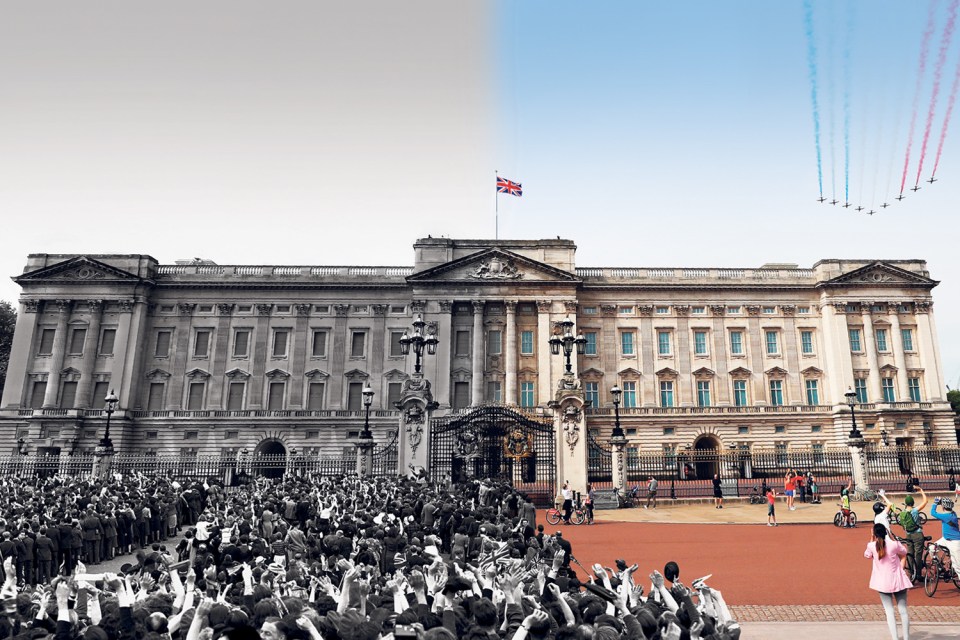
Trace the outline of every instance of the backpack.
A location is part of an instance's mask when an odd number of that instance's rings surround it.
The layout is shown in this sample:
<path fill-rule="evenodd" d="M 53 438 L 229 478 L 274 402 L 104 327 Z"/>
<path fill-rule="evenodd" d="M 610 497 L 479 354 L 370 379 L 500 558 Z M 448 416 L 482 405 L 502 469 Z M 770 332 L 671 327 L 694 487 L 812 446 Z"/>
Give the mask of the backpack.
<path fill-rule="evenodd" d="M 904 510 L 898 515 L 897 520 L 900 525 L 905 529 L 908 534 L 918 531 L 920 528 L 919 524 L 914 517 L 911 510 Z"/>

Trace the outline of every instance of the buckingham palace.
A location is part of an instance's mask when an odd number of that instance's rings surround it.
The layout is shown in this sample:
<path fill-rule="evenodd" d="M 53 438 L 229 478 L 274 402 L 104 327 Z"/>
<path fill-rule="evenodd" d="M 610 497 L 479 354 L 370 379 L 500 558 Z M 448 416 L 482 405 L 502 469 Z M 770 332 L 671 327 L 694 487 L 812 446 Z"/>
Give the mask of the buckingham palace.
<path fill-rule="evenodd" d="M 338 455 L 352 450 L 363 434 L 383 443 L 405 426 L 411 446 L 430 435 L 431 424 L 482 407 L 500 407 L 557 425 L 556 454 L 588 438 L 605 442 L 621 426 L 628 454 L 704 450 L 816 448 L 844 445 L 850 426 L 849 396 L 856 401 L 856 419 L 867 442 L 904 446 L 957 443 L 953 415 L 946 398 L 931 294 L 936 285 L 922 260 L 824 259 L 808 267 L 782 263 L 739 268 L 579 267 L 571 240 L 467 240 L 428 238 L 415 241 L 413 266 L 303 266 L 221 265 L 203 258 L 163 265 L 148 255 L 31 254 L 16 281 L 23 291 L 0 412 L 0 440 L 5 452 L 61 455 L 93 451 L 103 429 L 105 397 L 112 395 L 113 442 L 118 452 L 189 455 L 250 453 Z M 577 391 L 583 401 L 562 417 L 557 388 Z M 405 405 L 406 395 L 426 384 L 425 402 Z"/>

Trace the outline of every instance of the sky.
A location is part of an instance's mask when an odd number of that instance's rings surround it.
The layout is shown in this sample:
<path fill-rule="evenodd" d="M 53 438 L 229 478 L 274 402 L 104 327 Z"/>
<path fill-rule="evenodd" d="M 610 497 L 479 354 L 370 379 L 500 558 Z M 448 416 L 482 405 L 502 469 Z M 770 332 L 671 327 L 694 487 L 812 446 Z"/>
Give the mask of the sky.
<path fill-rule="evenodd" d="M 411 265 L 413 241 L 421 237 L 493 238 L 534 238 L 562 236 L 576 241 L 578 266 L 757 266 L 769 262 L 794 262 L 805 268 L 824 258 L 926 259 L 933 279 L 937 326 L 948 385 L 960 387 L 960 279 L 948 219 L 960 198 L 960 126 L 942 132 L 960 53 L 960 36 L 944 39 L 959 0 L 610 1 L 492 0 L 471 2 L 359 0 L 354 2 L 214 0 L 208 2 L 103 0 L 91 3 L 0 0 L 0 274 L 17 275 L 29 253 L 145 253 L 165 264 L 198 256 L 222 264 Z M 493 195 L 496 172 L 524 184 L 523 198 Z M 0 278 L 0 299 L 17 300 L 17 285 Z M 936 163 L 938 182 L 926 183 Z"/>

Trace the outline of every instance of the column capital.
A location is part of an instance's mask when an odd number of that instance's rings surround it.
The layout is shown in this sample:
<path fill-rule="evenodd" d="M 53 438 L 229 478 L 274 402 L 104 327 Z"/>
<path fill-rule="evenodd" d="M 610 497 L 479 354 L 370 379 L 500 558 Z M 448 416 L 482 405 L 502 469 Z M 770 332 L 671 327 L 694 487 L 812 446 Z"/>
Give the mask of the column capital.
<path fill-rule="evenodd" d="M 425 313 L 426 301 L 422 300 L 413 300 L 411 303 L 411 311 L 414 313 Z"/>
<path fill-rule="evenodd" d="M 653 315 L 654 309 L 653 305 L 638 305 L 637 308 L 641 316 L 645 317 L 649 317 Z"/>
<path fill-rule="evenodd" d="M 575 301 L 564 301 L 564 305 L 566 313 L 571 314 L 576 314 L 578 309 L 578 303 Z"/>
<path fill-rule="evenodd" d="M 780 309 L 782 313 L 786 316 L 793 316 L 796 311 L 796 305 L 780 305 Z"/>
<path fill-rule="evenodd" d="M 536 302 L 537 308 L 538 313 L 549 313 L 552 308 L 552 300 L 537 300 Z"/>
<path fill-rule="evenodd" d="M 473 300 L 471 302 L 473 309 L 474 314 L 482 314 L 485 309 L 485 301 L 481 300 Z"/>
<path fill-rule="evenodd" d="M 347 317 L 349 309 L 349 305 L 343 304 L 334 304 L 333 307 L 336 317 Z"/>
<path fill-rule="evenodd" d="M 99 313 L 103 307 L 104 301 L 99 299 L 92 299 L 86 301 L 86 302 L 91 313 Z"/>
<path fill-rule="evenodd" d="M 914 305 L 916 313 L 921 314 L 925 314 L 931 312 L 933 307 L 933 300 L 914 300 Z"/>
<path fill-rule="evenodd" d="M 673 305 L 674 310 L 678 316 L 684 317 L 688 315 L 690 310 L 690 305 Z"/>
<path fill-rule="evenodd" d="M 196 306 L 196 303 L 179 303 L 178 306 L 179 311 L 179 315 L 184 316 L 191 316 Z"/>
<path fill-rule="evenodd" d="M 35 299 L 20 299 L 19 302 L 23 307 L 25 313 L 38 313 L 40 305 L 40 301 Z"/>
<path fill-rule="evenodd" d="M 220 303 L 216 305 L 216 307 L 219 315 L 224 316 L 230 316 L 232 313 L 234 308 L 234 304 L 230 303 Z"/>
<path fill-rule="evenodd" d="M 440 312 L 447 314 L 451 313 L 453 308 L 453 300 L 440 300 L 439 303 Z"/>
<path fill-rule="evenodd" d="M 124 299 L 126 300 L 118 300 L 119 311 L 122 313 L 132 313 L 135 302 L 134 300 Z"/>
<path fill-rule="evenodd" d="M 379 304 L 375 304 L 370 306 L 375 316 L 381 317 L 386 315 L 387 305 Z"/>
<path fill-rule="evenodd" d="M 517 311 L 518 300 L 504 300 L 504 306 L 507 314 L 513 314 Z"/>
<path fill-rule="evenodd" d="M 759 316 L 761 309 L 760 305 L 746 305 L 746 309 L 749 315 L 753 317 Z"/>
<path fill-rule="evenodd" d="M 58 313 L 63 314 L 69 313 L 72 308 L 73 301 L 65 299 L 58 299 L 53 301 L 57 308 Z"/>
<path fill-rule="evenodd" d="M 711 313 L 715 316 L 724 316 L 726 311 L 726 305 L 710 305 Z"/>
<path fill-rule="evenodd" d="M 616 314 L 616 305 L 608 304 L 602 304 L 601 307 L 601 312 L 604 317 L 614 317 Z"/>

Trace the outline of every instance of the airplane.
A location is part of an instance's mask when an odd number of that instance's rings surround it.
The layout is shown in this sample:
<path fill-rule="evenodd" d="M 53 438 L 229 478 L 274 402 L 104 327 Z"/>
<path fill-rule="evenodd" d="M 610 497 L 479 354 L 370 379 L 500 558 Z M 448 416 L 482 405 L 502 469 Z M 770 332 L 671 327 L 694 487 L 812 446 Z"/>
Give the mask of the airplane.
<path fill-rule="evenodd" d="M 896 199 L 899 201 L 904 199 L 906 197 L 901 193 Z"/>
<path fill-rule="evenodd" d="M 852 204 L 848 202 L 844 202 L 846 203 L 842 206 L 845 208 L 849 208 L 851 205 Z"/>
<path fill-rule="evenodd" d="M 826 199 L 825 197 L 821 196 L 822 197 L 818 198 L 818 202 L 823 203 Z"/>
<path fill-rule="evenodd" d="M 932 184 L 933 183 L 936 181 L 936 178 L 932 176 L 931 177 L 928 181 L 928 182 Z"/>
<path fill-rule="evenodd" d="M 886 203 L 881 204 L 882 208 L 886 208 L 890 206 L 889 204 L 885 202 Z"/>
<path fill-rule="evenodd" d="M 918 186 L 920 185 L 916 185 L 910 189 L 913 191 L 918 191 L 921 187 Z"/>
<path fill-rule="evenodd" d="M 875 210 L 872 209 L 868 211 L 868 215 L 872 215 L 871 216 L 875 214 Z"/>
<path fill-rule="evenodd" d="M 854 210 L 858 211 L 858 212 L 863 210 L 865 208 L 861 206 L 859 206 Z"/>
<path fill-rule="evenodd" d="M 836 205 L 838 202 L 839 201 L 835 199 L 830 202 L 831 205 Z"/>

